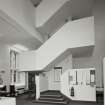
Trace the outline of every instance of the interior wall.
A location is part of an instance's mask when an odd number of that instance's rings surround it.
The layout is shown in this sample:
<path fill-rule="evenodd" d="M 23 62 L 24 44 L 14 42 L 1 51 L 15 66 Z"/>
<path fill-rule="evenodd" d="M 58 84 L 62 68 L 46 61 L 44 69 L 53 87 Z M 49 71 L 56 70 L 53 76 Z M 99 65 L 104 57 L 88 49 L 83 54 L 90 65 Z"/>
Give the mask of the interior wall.
<path fill-rule="evenodd" d="M 10 60 L 9 62 L 10 58 L 10 52 L 8 51 L 10 51 L 8 46 L 4 44 L 0 43 L 0 73 L 3 79 L 3 84 L 7 86 L 7 91 L 9 91 L 10 79 Z M 3 71 L 4 71 L 4 72 L 3 73 Z"/>
<path fill-rule="evenodd" d="M 18 63 L 19 61 L 18 67 L 19 71 L 30 71 L 28 70 L 32 71 L 35 70 L 36 56 L 36 51 L 28 51 L 26 52 L 20 52 L 22 53 L 18 54 L 18 58 L 17 56 L 18 59 Z"/>
<path fill-rule="evenodd" d="M 29 87 L 28 80 L 28 72 L 25 72 L 25 79 L 26 77 L 25 82 L 26 86 L 25 89 L 28 90 L 28 85 Z"/>
<path fill-rule="evenodd" d="M 26 84 L 25 72 L 20 72 L 19 75 L 19 83 L 22 84 L 26 85 L 25 82 Z"/>
<path fill-rule="evenodd" d="M 47 72 L 40 74 L 40 92 L 42 92 L 48 90 L 48 79 Z"/>
<path fill-rule="evenodd" d="M 103 87 L 103 69 L 102 65 L 103 57 L 105 57 L 105 4 L 104 6 L 105 2 L 104 0 L 96 0 L 95 5 L 94 3 L 93 13 L 94 17 L 95 29 L 95 46 L 92 56 L 86 57 L 73 58 L 73 66 L 74 70 L 76 68 L 88 68 L 95 67 L 96 69 L 96 83 L 97 87 Z"/>
<path fill-rule="evenodd" d="M 53 69 L 47 73 L 49 74 L 48 78 L 48 90 L 60 90 L 60 82 L 56 82 L 54 78 L 54 69 Z"/>
<path fill-rule="evenodd" d="M 72 54 L 69 54 L 67 57 L 56 65 L 58 67 L 62 67 L 62 73 L 63 73 L 68 69 L 72 69 Z"/>
<path fill-rule="evenodd" d="M 61 82 L 58 82 L 54 81 L 54 69 L 52 69 L 52 70 L 48 72 L 48 89 L 51 90 L 60 90 L 61 88 Z M 62 67 L 62 73 L 63 73 L 68 69 L 72 69 L 72 55 L 71 54 L 69 55 L 63 60 L 56 65 L 54 66 L 57 67 Z"/>
<path fill-rule="evenodd" d="M 10 1 L 4 0 L 0 0 L 0 10 L 6 14 L 8 16 L 14 21 L 21 26 L 23 26 L 21 27 L 27 31 L 25 32 L 27 32 L 32 35 L 36 37 L 39 41 L 43 42 L 43 39 L 41 35 L 36 31 L 35 26 L 35 16 L 36 18 L 35 13 L 35 8 L 32 4 L 30 0 L 8 0 Z"/>

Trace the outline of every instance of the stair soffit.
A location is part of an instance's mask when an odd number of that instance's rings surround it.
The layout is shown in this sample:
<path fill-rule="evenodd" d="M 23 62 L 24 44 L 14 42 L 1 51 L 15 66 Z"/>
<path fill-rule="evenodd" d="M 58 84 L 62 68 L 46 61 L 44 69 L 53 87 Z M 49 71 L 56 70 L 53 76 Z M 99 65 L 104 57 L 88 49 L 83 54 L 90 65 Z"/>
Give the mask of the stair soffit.
<path fill-rule="evenodd" d="M 80 19 L 80 18 L 92 16 L 92 11 L 94 3 L 94 0 L 77 0 L 79 1 L 75 0 L 72 0 L 68 1 L 57 11 L 55 13 L 52 17 L 48 19 L 49 20 L 42 25 L 43 26 L 37 27 L 39 31 L 40 32 L 44 35 L 48 35 L 52 36 L 54 32 L 55 33 L 63 24 L 67 23 L 65 22 L 69 17 L 73 19 L 72 20 Z M 61 18 L 61 22 L 60 20 Z"/>

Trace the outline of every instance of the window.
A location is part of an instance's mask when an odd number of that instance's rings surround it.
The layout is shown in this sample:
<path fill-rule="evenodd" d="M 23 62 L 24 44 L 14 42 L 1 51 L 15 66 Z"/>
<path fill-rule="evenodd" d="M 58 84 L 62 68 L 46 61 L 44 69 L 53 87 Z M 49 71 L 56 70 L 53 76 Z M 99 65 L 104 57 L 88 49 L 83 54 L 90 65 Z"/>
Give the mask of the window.
<path fill-rule="evenodd" d="M 63 67 L 54 67 L 54 81 L 56 82 L 60 82 L 61 80 L 62 68 Z"/>
<path fill-rule="evenodd" d="M 18 73 L 19 75 L 17 68 L 17 57 L 18 53 L 16 51 L 10 50 L 10 65 L 11 73 L 10 71 L 11 75 L 10 73 L 11 77 L 11 82 L 14 83 L 18 82 Z"/>

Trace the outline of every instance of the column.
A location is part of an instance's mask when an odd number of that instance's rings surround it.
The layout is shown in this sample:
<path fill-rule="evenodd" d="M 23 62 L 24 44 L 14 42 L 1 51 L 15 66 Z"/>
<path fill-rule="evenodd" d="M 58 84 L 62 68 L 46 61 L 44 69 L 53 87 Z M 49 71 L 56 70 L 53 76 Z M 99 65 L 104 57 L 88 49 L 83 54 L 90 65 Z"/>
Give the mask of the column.
<path fill-rule="evenodd" d="M 40 97 L 40 76 L 39 75 L 35 75 L 36 87 L 36 99 L 37 101 Z"/>

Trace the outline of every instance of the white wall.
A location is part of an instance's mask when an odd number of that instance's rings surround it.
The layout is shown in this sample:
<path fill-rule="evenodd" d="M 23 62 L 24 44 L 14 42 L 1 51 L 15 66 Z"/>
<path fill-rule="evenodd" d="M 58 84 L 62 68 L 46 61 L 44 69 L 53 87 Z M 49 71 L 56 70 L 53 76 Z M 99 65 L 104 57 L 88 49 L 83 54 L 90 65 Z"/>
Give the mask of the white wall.
<path fill-rule="evenodd" d="M 47 0 L 43 0 L 40 4 L 36 9 L 36 27 L 39 27 L 43 25 L 57 12 L 61 7 L 61 5 L 62 7 L 64 3 L 68 1 L 69 0 L 49 0 L 51 1 Z"/>
<path fill-rule="evenodd" d="M 28 71 L 32 70 L 30 71 L 35 70 L 36 58 L 36 52 L 34 51 L 29 51 L 27 52 L 23 52 L 18 55 L 19 61 L 19 68 L 18 66 L 19 70 L 20 71 Z"/>
<path fill-rule="evenodd" d="M 54 79 L 54 69 L 53 69 L 47 73 L 49 74 L 48 77 L 48 88 L 49 86 L 48 90 L 60 90 L 60 82 L 56 82 Z"/>
<path fill-rule="evenodd" d="M 33 5 L 31 4 L 30 0 L 8 0 L 10 1 L 4 0 L 0 0 L 0 10 L 2 11 L 14 21 L 21 26 L 22 26 L 23 29 L 25 29 L 25 31 L 32 35 L 36 37 L 36 39 L 37 39 L 42 42 L 43 42 L 43 39 L 41 35 L 36 31 L 35 26 L 35 9 Z"/>
<path fill-rule="evenodd" d="M 82 47 L 87 46 L 93 46 L 94 44 L 94 19 L 93 17 L 89 17 L 87 18 L 81 19 L 71 22 L 69 22 L 66 24 L 57 32 L 48 40 L 36 51 L 36 69 L 38 70 L 42 70 L 44 68 L 60 55 L 65 51 L 70 48 Z"/>
<path fill-rule="evenodd" d="M 19 75 L 19 83 L 22 84 L 26 85 L 25 82 L 26 84 L 25 72 L 20 72 Z"/>
<path fill-rule="evenodd" d="M 40 92 L 42 92 L 48 90 L 48 74 L 49 73 L 45 72 L 41 74 L 40 75 Z"/>
<path fill-rule="evenodd" d="M 95 84 L 93 87 L 89 85 L 84 84 L 80 85 L 72 85 L 69 83 L 69 72 L 72 71 L 76 71 L 74 70 L 78 71 L 82 71 L 81 70 L 84 72 L 86 72 L 92 70 L 90 67 L 90 69 L 86 68 L 88 69 L 85 68 L 83 69 L 71 69 L 65 70 L 67 71 L 63 73 L 61 77 L 61 92 L 69 98 L 73 100 L 88 101 L 96 101 L 96 89 Z M 70 92 L 72 92 L 70 90 L 72 86 L 74 87 L 74 97 L 72 97 Z M 78 79 L 77 80 L 78 82 Z"/>
<path fill-rule="evenodd" d="M 104 29 L 105 25 L 105 17 L 104 19 L 105 15 L 105 1 L 103 0 L 96 0 L 96 1 L 93 8 L 94 21 L 95 25 L 95 47 L 93 51 L 93 54 L 91 56 L 83 57 L 73 58 L 73 66 L 74 70 L 76 68 L 88 68 L 95 67 L 96 69 L 96 83 L 97 87 L 98 87 L 102 88 L 103 86 L 103 69 L 102 65 L 103 57 L 105 57 L 105 27 Z"/>
<path fill-rule="evenodd" d="M 25 88 L 27 91 L 29 86 L 28 81 L 28 72 L 25 72 L 25 79 L 26 77 L 25 82 L 26 86 Z"/>
<path fill-rule="evenodd" d="M 62 67 L 62 73 L 63 73 L 68 69 L 72 69 L 72 54 L 70 54 L 67 56 L 61 61 L 57 64 L 54 66 L 61 67 Z"/>
<path fill-rule="evenodd" d="M 48 90 L 60 90 L 61 88 L 61 82 L 55 82 L 54 79 L 54 69 L 52 69 L 52 70 L 48 72 L 48 86 L 49 86 Z M 58 67 L 62 67 L 62 73 L 63 73 L 68 69 L 72 69 L 72 55 L 71 54 L 66 57 L 65 58 L 65 59 L 61 61 L 57 64 L 54 66 Z"/>
<path fill-rule="evenodd" d="M 65 95 L 69 97 L 70 96 L 69 87 L 69 78 L 68 80 L 69 70 L 71 69 L 67 69 L 67 71 L 62 74 L 61 79 L 61 92 Z"/>

